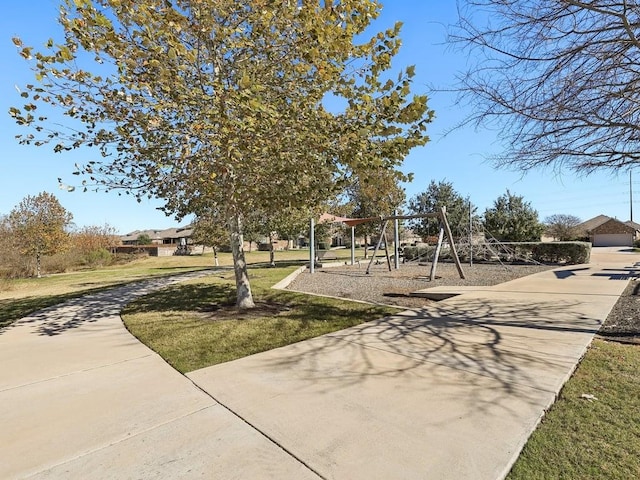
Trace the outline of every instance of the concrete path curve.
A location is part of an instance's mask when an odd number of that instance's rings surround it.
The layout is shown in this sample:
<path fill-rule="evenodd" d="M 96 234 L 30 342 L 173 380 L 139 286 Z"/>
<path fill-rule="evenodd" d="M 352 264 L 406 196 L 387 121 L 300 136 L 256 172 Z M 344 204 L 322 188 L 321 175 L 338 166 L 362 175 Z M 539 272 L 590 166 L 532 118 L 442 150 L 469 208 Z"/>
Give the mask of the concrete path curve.
<path fill-rule="evenodd" d="M 23 318 L 0 333 L 0 478 L 101 479 L 261 478 L 318 478 L 301 463 L 222 406 L 127 332 L 119 316 L 122 307 L 135 298 L 173 282 L 204 275 L 196 273 L 133 284 L 78 298 Z"/>
<path fill-rule="evenodd" d="M 84 297 L 22 319 L 0 335 L 0 478 L 99 478 L 324 479 L 503 479 L 527 439 L 573 369 L 630 278 L 638 275 L 640 256 L 611 249 L 594 249 L 591 264 L 560 268 L 488 288 L 472 289 L 420 312 L 408 312 L 182 376 L 126 332 L 117 313 L 131 298 L 163 285 L 163 281 L 140 284 Z"/>

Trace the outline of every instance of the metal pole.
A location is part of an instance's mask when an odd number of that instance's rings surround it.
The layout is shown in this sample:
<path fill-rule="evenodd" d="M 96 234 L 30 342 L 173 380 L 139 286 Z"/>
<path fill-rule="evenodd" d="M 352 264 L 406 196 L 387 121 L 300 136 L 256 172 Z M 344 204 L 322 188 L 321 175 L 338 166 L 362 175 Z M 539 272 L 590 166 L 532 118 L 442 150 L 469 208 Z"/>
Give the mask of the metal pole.
<path fill-rule="evenodd" d="M 472 217 L 473 219 L 472 212 L 472 205 L 470 199 L 469 202 L 469 263 L 471 267 L 473 264 L 473 234 Z"/>
<path fill-rule="evenodd" d="M 398 218 L 394 218 L 394 266 L 396 270 L 400 268 L 399 255 L 399 222 Z M 397 217 L 397 210 L 394 210 L 394 217 Z"/>
<path fill-rule="evenodd" d="M 310 220 L 310 232 L 309 236 L 310 242 L 310 259 L 309 270 L 312 275 L 315 271 L 315 245 L 314 224 L 314 220 L 312 217 Z"/>
<path fill-rule="evenodd" d="M 632 172 L 633 171 L 629 170 L 629 184 L 630 204 L 630 221 L 633 221 L 633 203 L 632 184 Z"/>
<path fill-rule="evenodd" d="M 351 266 L 355 265 L 355 228 L 353 225 L 351 228 Z"/>

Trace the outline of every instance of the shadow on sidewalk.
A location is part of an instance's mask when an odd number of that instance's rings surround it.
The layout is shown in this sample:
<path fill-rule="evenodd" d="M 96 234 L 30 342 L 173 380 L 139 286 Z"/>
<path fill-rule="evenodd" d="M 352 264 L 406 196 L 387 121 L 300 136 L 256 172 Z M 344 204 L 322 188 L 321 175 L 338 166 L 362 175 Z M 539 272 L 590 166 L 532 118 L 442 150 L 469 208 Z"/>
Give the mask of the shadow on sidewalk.
<path fill-rule="evenodd" d="M 532 388 L 556 394 L 600 324 L 600 320 L 586 317 L 576 309 L 578 303 L 560 301 L 555 303 L 480 301 L 473 300 L 465 301 L 465 307 L 440 305 L 419 311 L 408 312 L 326 335 L 298 345 L 292 345 L 259 359 L 267 370 L 284 373 L 295 371 L 305 387 L 319 394 L 334 393 L 383 378 L 389 379 L 412 376 L 413 387 L 420 390 L 421 377 L 439 375 L 443 366 L 468 374 L 468 384 L 464 391 L 470 394 L 468 405 L 472 409 L 494 408 L 495 399 L 506 394 L 521 396 L 523 388 Z M 486 393 L 487 378 L 494 382 L 491 395 Z M 448 382 L 445 375 L 439 381 Z"/>
<path fill-rule="evenodd" d="M 120 311 L 130 302 L 140 297 L 180 281 L 201 276 L 209 275 L 212 271 L 198 271 L 172 276 L 145 280 L 80 296 L 76 296 L 71 299 L 35 312 L 0 328 L 0 335 L 9 330 L 21 326 L 31 326 L 35 334 L 46 336 L 55 336 L 91 323 L 115 316 L 119 317 Z M 37 307 L 38 299 L 27 299 L 23 303 Z M 18 306 L 13 308 L 19 308 L 22 302 L 18 302 Z M 6 308 L 12 308 L 11 304 Z"/>

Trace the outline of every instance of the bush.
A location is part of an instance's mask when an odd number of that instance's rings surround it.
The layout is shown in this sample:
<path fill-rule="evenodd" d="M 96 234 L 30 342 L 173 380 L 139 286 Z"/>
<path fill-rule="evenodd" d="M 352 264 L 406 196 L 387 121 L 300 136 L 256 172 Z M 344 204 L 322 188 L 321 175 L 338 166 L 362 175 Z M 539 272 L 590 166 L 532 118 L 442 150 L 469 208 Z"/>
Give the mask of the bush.
<path fill-rule="evenodd" d="M 435 250 L 435 246 L 433 246 L 426 244 L 418 244 L 415 246 L 408 246 L 404 247 L 403 253 L 404 261 L 421 260 L 427 261 L 431 259 Z"/>
<path fill-rule="evenodd" d="M 591 249 L 591 244 L 588 242 L 512 242 L 508 243 L 502 243 L 515 251 L 515 259 L 530 259 L 538 262 L 547 263 L 581 264 L 589 262 Z"/>
<path fill-rule="evenodd" d="M 534 243 L 531 248 L 533 259 L 540 262 L 547 263 L 585 264 L 589 262 L 591 250 L 591 243 L 587 242 L 554 242 L 552 243 Z"/>
<path fill-rule="evenodd" d="M 100 249 L 93 250 L 84 255 L 84 261 L 85 265 L 93 267 L 98 266 L 106 266 L 111 264 L 113 257 L 111 253 L 107 249 L 103 248 L 98 248 Z"/>
<path fill-rule="evenodd" d="M 34 261 L 30 257 L 22 256 L 16 249 L 7 248 L 0 257 L 0 277 L 5 279 L 26 278 L 33 275 L 34 267 Z"/>
<path fill-rule="evenodd" d="M 56 254 L 51 256 L 42 257 L 42 268 L 43 274 L 62 273 L 73 271 L 83 266 L 83 258 L 75 249 Z"/>
<path fill-rule="evenodd" d="M 547 263 L 581 264 L 590 262 L 591 243 L 587 242 L 555 242 L 551 243 L 533 242 L 510 242 L 500 244 L 508 247 L 509 252 L 500 251 L 497 245 L 493 251 L 474 245 L 473 258 L 477 261 L 495 261 L 512 262 L 520 260 Z M 435 247 L 423 243 L 416 246 L 408 246 L 404 248 L 404 261 L 416 260 L 431 261 Z M 457 249 L 458 256 L 461 261 L 466 261 L 469 255 L 468 248 L 461 247 Z M 440 255 L 441 260 L 451 259 L 451 251 L 444 245 Z"/>

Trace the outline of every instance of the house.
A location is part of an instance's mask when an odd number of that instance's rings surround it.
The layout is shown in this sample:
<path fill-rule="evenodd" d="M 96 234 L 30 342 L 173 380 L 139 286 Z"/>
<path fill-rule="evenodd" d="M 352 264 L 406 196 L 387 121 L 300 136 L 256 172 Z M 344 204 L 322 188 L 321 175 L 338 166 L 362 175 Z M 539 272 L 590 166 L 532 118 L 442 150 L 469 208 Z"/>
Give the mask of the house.
<path fill-rule="evenodd" d="M 137 230 L 120 237 L 122 245 L 116 248 L 117 253 L 131 253 L 137 251 L 145 251 L 152 256 L 169 256 L 179 254 L 188 254 L 191 248 L 191 238 L 193 230 L 190 225 L 185 227 L 160 230 L 151 229 L 149 230 Z M 138 245 L 138 238 L 141 236 L 147 236 L 152 242 L 148 245 Z"/>
<path fill-rule="evenodd" d="M 595 247 L 604 246 L 632 246 L 640 230 L 640 225 L 631 221 L 623 222 L 605 215 L 599 215 L 576 226 L 576 231 L 589 240 Z"/>
<path fill-rule="evenodd" d="M 122 236 L 120 238 L 123 245 L 137 245 L 138 238 L 142 235 L 148 236 L 151 240 L 151 244 L 164 245 L 186 245 L 191 243 L 190 241 L 193 230 L 190 224 L 186 227 L 172 228 L 161 230 L 149 229 L 151 230 L 137 230 Z"/>

